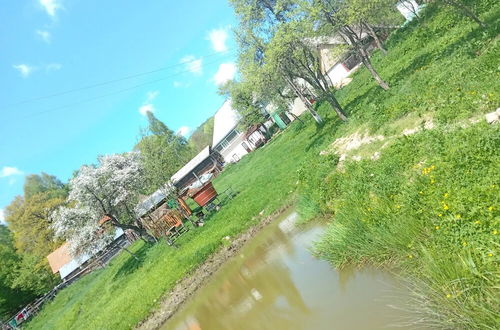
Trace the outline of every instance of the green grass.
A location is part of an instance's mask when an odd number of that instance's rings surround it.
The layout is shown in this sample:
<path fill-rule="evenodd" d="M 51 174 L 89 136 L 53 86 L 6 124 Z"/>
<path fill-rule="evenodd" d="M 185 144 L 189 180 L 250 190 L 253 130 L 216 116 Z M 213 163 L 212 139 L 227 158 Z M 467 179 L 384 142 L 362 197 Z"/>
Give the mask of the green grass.
<path fill-rule="evenodd" d="M 498 20 L 500 8 L 495 1 L 480 0 L 476 8 L 490 27 L 486 32 L 449 10 L 435 10 L 430 4 L 422 22 L 414 22 L 393 34 L 388 42 L 389 53 L 386 57 L 376 53 L 372 61 L 392 87 L 387 93 L 376 85 L 363 68 L 356 73 L 352 83 L 335 93 L 351 117 L 348 123 L 340 123 L 326 104 L 320 104 L 319 111 L 326 119 L 326 125 L 317 128 L 307 116 L 305 125 L 296 122 L 264 147 L 245 157 L 237 164 L 229 166 L 214 182 L 219 191 L 231 186 L 240 193 L 200 228 L 192 230 L 178 241 L 179 249 L 173 249 L 162 242 L 153 246 L 138 242 L 131 247 L 139 256 L 139 262 L 123 252 L 106 268 L 92 273 L 65 289 L 28 324 L 28 328 L 124 329 L 133 327 L 158 306 L 160 297 L 222 245 L 224 236 L 234 237 L 259 221 L 259 213 L 270 214 L 285 204 L 298 200 L 299 211 L 304 218 L 311 218 L 320 213 L 332 215 L 333 220 L 324 238 L 317 246 L 317 253 L 337 266 L 369 263 L 394 266 L 419 283 L 416 293 L 425 309 L 426 320 L 436 325 L 463 328 L 492 327 L 498 307 L 493 289 L 498 286 L 498 239 L 494 232 L 498 229 L 498 153 L 499 137 L 498 128 L 483 124 L 448 132 L 448 126 L 469 117 L 494 110 L 500 104 L 499 85 L 499 61 Z M 419 121 L 424 115 L 433 117 L 438 127 L 406 138 L 393 139 L 378 161 L 347 162 L 343 171 L 336 171 L 337 157 L 319 155 L 334 139 L 365 128 L 378 134 L 393 135 Z M 374 146 L 366 146 L 362 151 L 367 154 L 373 152 Z"/>
<path fill-rule="evenodd" d="M 279 135 L 264 147 L 245 157 L 237 164 L 229 166 L 215 181 L 215 186 L 220 192 L 230 185 L 238 194 L 235 198 L 205 222 L 205 226 L 191 230 L 176 242 L 180 248 L 174 249 L 163 242 L 153 245 L 147 245 L 141 242 L 135 244 L 130 248 L 140 257 L 138 262 L 124 251 L 104 269 L 94 272 L 61 291 L 54 300 L 46 305 L 40 314 L 28 324 L 28 328 L 65 329 L 71 328 L 86 329 L 124 329 L 132 327 L 146 317 L 158 305 L 160 297 L 222 245 L 224 236 L 234 237 L 259 221 L 261 217 L 272 213 L 285 204 L 294 202 L 297 186 L 296 170 L 299 163 L 307 154 L 318 153 L 321 140 L 315 141 L 318 135 L 315 126 L 308 121 L 309 125 L 303 127 L 299 122 L 291 126 L 285 134 Z"/>

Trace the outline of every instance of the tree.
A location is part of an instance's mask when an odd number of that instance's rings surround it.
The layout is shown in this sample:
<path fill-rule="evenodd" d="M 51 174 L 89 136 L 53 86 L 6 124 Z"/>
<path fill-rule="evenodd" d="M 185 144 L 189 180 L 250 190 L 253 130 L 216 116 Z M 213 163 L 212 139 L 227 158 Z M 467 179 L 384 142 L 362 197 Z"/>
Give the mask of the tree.
<path fill-rule="evenodd" d="M 54 234 L 50 224 L 50 212 L 65 202 L 66 191 L 61 189 L 42 191 L 35 194 L 28 198 L 17 196 L 6 209 L 6 221 L 13 232 L 15 247 L 19 253 L 33 255 L 43 259 L 51 252 L 60 245 L 60 241 L 54 239 Z"/>
<path fill-rule="evenodd" d="M 376 69 L 372 65 L 369 55 L 365 48 L 363 35 L 366 34 L 364 30 L 366 16 L 358 14 L 359 5 L 359 1 L 316 0 L 310 5 L 305 7 L 312 17 L 319 22 L 323 21 L 323 27 L 330 25 L 329 34 L 340 34 L 348 44 L 352 46 L 352 50 L 360 57 L 363 64 L 368 70 L 379 86 L 386 90 L 390 89 L 388 83 L 383 80 Z"/>
<path fill-rule="evenodd" d="M 27 175 L 25 179 L 24 188 L 24 198 L 27 199 L 39 193 L 42 193 L 48 191 L 60 191 L 65 189 L 64 184 L 58 179 L 54 176 L 43 172 L 40 175 L 34 174 Z"/>
<path fill-rule="evenodd" d="M 445 5 L 453 7 L 464 15 L 475 22 L 484 29 L 488 26 L 479 18 L 477 14 L 475 14 L 473 10 L 466 5 L 463 0 L 437 0 L 437 2 L 442 4 Z"/>
<path fill-rule="evenodd" d="M 78 170 L 77 175 L 70 180 L 67 205 L 59 207 L 51 215 L 56 236 L 67 240 L 70 246 L 70 250 L 73 255 L 79 255 L 83 253 L 92 253 L 106 246 L 111 240 L 114 233 L 110 230 L 106 230 L 99 225 L 100 220 L 106 217 L 112 227 L 132 230 L 151 241 L 151 237 L 142 226 L 134 210 L 139 201 L 139 193 L 143 186 L 144 182 L 142 163 L 138 152 L 127 153 L 98 157 L 98 165 L 84 165 Z"/>
<path fill-rule="evenodd" d="M 212 144 L 212 140 L 214 123 L 214 117 L 211 117 L 205 121 L 205 122 L 195 129 L 189 138 L 188 143 L 190 147 L 193 151 L 197 153 L 203 150 L 207 146 Z"/>
<path fill-rule="evenodd" d="M 15 288 L 13 285 L 18 273 L 19 266 L 22 262 L 22 257 L 16 253 L 13 242 L 12 234 L 6 226 L 0 225 L 0 318 L 8 317 L 23 305 L 35 298 L 36 294 L 21 288 Z"/>
<path fill-rule="evenodd" d="M 189 146 L 185 138 L 176 134 L 150 112 L 148 114 L 149 125 L 147 130 L 134 148 L 141 153 L 141 162 L 144 169 L 144 176 L 146 183 L 144 187 L 143 193 L 148 194 L 152 193 L 169 182 L 171 176 L 183 166 L 193 155 L 193 151 Z"/>
<path fill-rule="evenodd" d="M 276 93 L 274 88 L 260 89 L 265 96 L 265 90 L 272 91 L 276 95 L 284 94 L 286 89 L 302 100 L 311 114 L 318 123 L 322 121 L 320 117 L 315 111 L 309 98 L 307 85 L 314 81 L 315 85 L 309 85 L 323 98 L 328 101 L 341 119 L 345 120 L 346 116 L 333 94 L 329 90 L 328 79 L 317 67 L 318 59 L 317 54 L 313 54 L 312 50 L 307 48 L 300 38 L 306 35 L 294 29 L 286 28 L 286 25 L 304 23 L 304 15 L 296 10 L 300 9 L 295 1 L 233 0 L 231 2 L 239 18 L 238 32 L 240 48 L 239 62 L 243 72 L 243 82 L 245 78 L 245 71 L 250 72 L 260 80 L 272 85 L 277 85 L 281 90 Z M 301 26 L 306 28 L 306 23 Z M 301 83 L 306 80 L 307 84 Z M 312 30 L 307 26 L 308 31 Z M 277 36 L 277 32 L 282 34 Z"/>

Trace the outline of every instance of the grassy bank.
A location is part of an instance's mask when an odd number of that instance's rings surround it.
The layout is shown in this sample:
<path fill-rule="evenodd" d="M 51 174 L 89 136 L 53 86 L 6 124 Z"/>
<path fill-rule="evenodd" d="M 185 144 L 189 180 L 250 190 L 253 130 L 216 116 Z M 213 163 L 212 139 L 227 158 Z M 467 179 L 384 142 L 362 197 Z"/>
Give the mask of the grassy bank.
<path fill-rule="evenodd" d="M 220 191 L 231 185 L 239 194 L 208 221 L 204 227 L 192 230 L 178 241 L 179 249 L 173 249 L 164 244 L 148 245 L 138 242 L 132 248 L 139 256 L 139 262 L 123 252 L 106 268 L 90 274 L 64 290 L 29 324 L 28 328 L 124 329 L 133 327 L 157 307 L 160 297 L 222 245 L 224 236 L 234 237 L 300 194 L 300 208 L 304 216 L 313 216 L 319 212 L 333 214 L 333 221 L 325 237 L 317 246 L 317 253 L 337 265 L 372 263 L 393 265 L 417 279 L 424 289 L 418 292 L 439 324 L 473 327 L 491 325 L 496 311 L 493 288 L 498 285 L 498 188 L 498 128 L 481 123 L 464 129 L 452 126 L 460 120 L 493 110 L 500 104 L 498 81 L 499 47 L 495 22 L 499 15 L 499 7 L 494 1 L 477 1 L 481 17 L 490 24 L 486 32 L 449 10 L 429 12 L 420 22 L 414 22 L 391 36 L 388 56 L 375 55 L 373 61 L 383 77 L 389 81 L 392 89 L 385 93 L 371 79 L 364 68 L 355 74 L 352 83 L 335 93 L 351 116 L 347 124 L 339 123 L 325 104 L 318 110 L 327 118 L 324 126 L 316 127 L 308 117 L 304 125 L 296 122 L 265 146 L 225 170 L 214 184 Z M 383 149 L 379 160 L 345 161 L 342 171 L 337 170 L 338 155 L 320 155 L 335 138 L 366 130 L 374 134 L 393 135 L 420 124 L 423 118 L 433 118 L 436 128 L 407 137 L 396 137 Z M 372 153 L 378 149 L 367 145 L 349 153 Z"/>
<path fill-rule="evenodd" d="M 312 159 L 311 164 L 300 171 L 303 194 L 301 202 L 302 213 L 309 216 L 319 212 L 333 214 L 333 221 L 324 237 L 316 246 L 316 253 L 336 266 L 372 264 L 396 267 L 415 282 L 416 311 L 422 313 L 422 322 L 433 327 L 494 329 L 498 325 L 499 245 L 500 218 L 498 210 L 500 198 L 498 165 L 500 161 L 500 133 L 498 127 L 482 123 L 473 125 L 468 119 L 496 109 L 499 105 L 499 54 L 498 26 L 499 6 L 487 1 L 476 1 L 484 19 L 490 23 L 486 32 L 449 10 L 427 12 L 423 20 L 393 35 L 389 43 L 389 56 L 374 58 L 382 75 L 389 78 L 392 88 L 388 93 L 363 83 L 368 77 L 365 71 L 358 72 L 352 83 L 338 94 L 348 104 L 353 120 L 336 134 L 346 135 L 363 129 L 386 138 L 351 151 L 347 155 L 365 157 L 360 161 L 348 160 L 337 170 L 338 156 Z M 405 137 L 400 134 L 405 129 L 418 127 L 426 120 L 432 120 L 436 128 Z M 380 160 L 369 159 L 376 150 L 381 152 Z"/>

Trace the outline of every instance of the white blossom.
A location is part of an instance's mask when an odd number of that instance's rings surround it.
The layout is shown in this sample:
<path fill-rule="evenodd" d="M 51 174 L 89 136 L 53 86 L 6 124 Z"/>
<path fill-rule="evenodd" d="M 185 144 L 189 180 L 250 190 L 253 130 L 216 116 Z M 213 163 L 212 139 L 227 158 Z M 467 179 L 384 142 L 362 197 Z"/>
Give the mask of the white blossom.
<path fill-rule="evenodd" d="M 138 191 L 142 183 L 142 169 L 138 152 L 100 156 L 97 165 L 84 165 L 78 171 L 76 176 L 69 183 L 70 190 L 67 201 L 67 206 L 60 207 L 52 213 L 53 225 L 56 236 L 68 240 L 70 247 L 70 252 L 75 256 L 85 253 L 95 253 L 111 242 L 114 230 L 105 230 L 99 226 L 99 220 L 108 214 L 121 223 L 129 223 L 135 220 L 134 208 L 138 200 Z"/>

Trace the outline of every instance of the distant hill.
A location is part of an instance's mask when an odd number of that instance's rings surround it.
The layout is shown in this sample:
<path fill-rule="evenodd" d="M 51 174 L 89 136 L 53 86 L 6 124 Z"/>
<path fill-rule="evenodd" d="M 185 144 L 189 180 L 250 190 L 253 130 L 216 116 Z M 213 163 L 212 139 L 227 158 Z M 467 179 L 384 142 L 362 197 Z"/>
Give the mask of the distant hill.
<path fill-rule="evenodd" d="M 199 152 L 208 145 L 211 145 L 212 141 L 214 122 L 214 117 L 212 116 L 203 123 L 198 127 L 196 129 L 189 138 L 188 141 L 189 145 L 198 153 Z"/>

